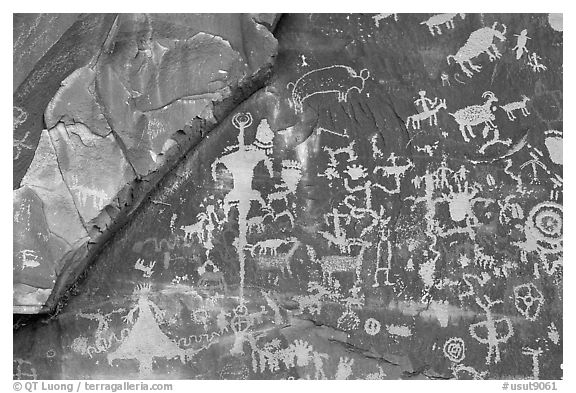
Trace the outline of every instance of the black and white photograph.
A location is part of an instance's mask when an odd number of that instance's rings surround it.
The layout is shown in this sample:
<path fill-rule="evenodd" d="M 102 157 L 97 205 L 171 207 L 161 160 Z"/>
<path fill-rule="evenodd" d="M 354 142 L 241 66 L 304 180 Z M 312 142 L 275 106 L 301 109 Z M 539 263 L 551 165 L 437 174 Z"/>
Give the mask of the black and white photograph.
<path fill-rule="evenodd" d="M 572 307 L 564 298 L 563 127 L 563 13 L 525 12 L 519 5 L 514 12 L 433 13 L 436 3 L 426 3 L 418 11 L 390 13 L 332 12 L 328 3 L 324 11 L 281 13 L 196 12 L 192 3 L 180 12 L 130 12 L 12 12 L 13 67 L 12 244 L 13 381 L 11 391 L 65 391 L 108 390 L 116 384 L 116 391 L 173 389 L 161 381 L 187 381 L 185 392 L 195 388 L 195 380 L 384 380 L 377 389 L 386 389 L 388 381 L 427 381 L 427 389 L 444 391 L 445 380 L 498 381 L 487 391 L 528 390 L 565 391 L 564 305 Z M 394 4 L 379 3 L 364 8 L 394 9 Z"/>

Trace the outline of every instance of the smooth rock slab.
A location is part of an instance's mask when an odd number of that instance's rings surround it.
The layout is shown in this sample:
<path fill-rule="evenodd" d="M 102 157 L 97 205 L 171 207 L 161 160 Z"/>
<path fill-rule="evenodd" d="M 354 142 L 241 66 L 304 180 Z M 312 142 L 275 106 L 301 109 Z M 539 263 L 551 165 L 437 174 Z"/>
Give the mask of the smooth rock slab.
<path fill-rule="evenodd" d="M 131 181 L 135 176 L 132 168 L 124 156 L 122 151 L 113 134 L 103 137 L 94 134 L 83 124 L 66 125 L 60 123 L 48 132 L 54 145 L 60 169 L 63 177 L 73 197 L 78 211 L 84 222 L 88 222 L 97 216 L 112 200 L 123 186 Z"/>

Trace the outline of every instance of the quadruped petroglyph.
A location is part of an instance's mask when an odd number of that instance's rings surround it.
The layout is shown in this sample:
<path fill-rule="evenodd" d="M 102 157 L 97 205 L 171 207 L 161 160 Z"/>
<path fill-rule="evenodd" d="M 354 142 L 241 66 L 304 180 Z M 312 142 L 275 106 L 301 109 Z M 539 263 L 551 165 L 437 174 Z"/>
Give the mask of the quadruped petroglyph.
<path fill-rule="evenodd" d="M 562 17 L 545 14 L 384 13 L 378 14 L 193 15 L 143 14 L 119 15 L 110 28 L 87 14 L 68 31 L 47 32 L 46 38 L 59 37 L 22 84 L 35 94 L 34 99 L 15 93 L 13 128 L 14 168 L 25 173 L 13 197 L 15 310 L 19 313 L 43 313 L 51 302 L 57 309 L 39 323 L 14 316 L 14 379 L 443 379 L 559 379 L 563 377 L 563 273 L 564 269 L 562 41 Z M 68 79 L 62 85 L 53 70 L 75 60 L 71 57 L 52 58 L 53 53 L 74 46 L 80 30 L 96 27 L 110 33 L 105 45 L 90 49 L 77 42 L 80 53 L 90 53 L 89 66 L 73 63 L 95 75 L 86 86 Z M 45 92 L 32 87 L 46 70 L 56 82 L 58 95 L 43 81 Z M 71 280 L 84 261 L 89 267 L 78 281 Z M 115 147 L 108 153 L 101 152 L 99 145 L 105 138 Z M 36 106 L 44 97 L 54 103 L 49 111 Z M 57 127 L 68 137 L 56 140 L 51 127 Z M 109 169 L 104 163 L 122 157 L 122 164 Z M 65 301 L 57 302 L 59 290 L 67 291 Z M 70 132 L 80 125 L 85 133 Z"/>

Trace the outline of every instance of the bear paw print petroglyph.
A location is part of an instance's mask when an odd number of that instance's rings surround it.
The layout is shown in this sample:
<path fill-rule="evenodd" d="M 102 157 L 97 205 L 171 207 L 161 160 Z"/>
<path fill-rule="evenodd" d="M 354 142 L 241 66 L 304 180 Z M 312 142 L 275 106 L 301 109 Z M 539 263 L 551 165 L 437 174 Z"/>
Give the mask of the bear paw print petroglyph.
<path fill-rule="evenodd" d="M 518 286 L 514 288 L 514 296 L 516 309 L 527 319 L 534 322 L 538 317 L 540 313 L 541 307 L 544 301 L 544 296 L 533 283 L 526 283 Z"/>

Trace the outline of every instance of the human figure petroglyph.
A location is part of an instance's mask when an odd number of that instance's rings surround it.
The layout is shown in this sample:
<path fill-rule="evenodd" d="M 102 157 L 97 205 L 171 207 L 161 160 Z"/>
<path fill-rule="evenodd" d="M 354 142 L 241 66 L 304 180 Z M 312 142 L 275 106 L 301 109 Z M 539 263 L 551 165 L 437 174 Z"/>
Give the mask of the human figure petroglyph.
<path fill-rule="evenodd" d="M 525 54 L 523 53 L 528 53 L 526 46 L 527 41 L 531 39 L 531 38 L 527 36 L 527 29 L 523 29 L 519 35 L 513 34 L 517 37 L 517 41 L 516 45 L 511 49 L 516 51 L 516 59 L 519 60 Z"/>
<path fill-rule="evenodd" d="M 419 90 L 419 98 L 417 98 L 413 103 L 417 106 L 421 106 L 422 108 L 422 112 L 427 112 L 436 105 L 438 101 L 438 97 L 435 97 L 434 101 L 433 101 L 427 97 L 426 96 L 426 92 L 425 90 L 421 90 L 420 92 Z"/>
<path fill-rule="evenodd" d="M 390 230 L 388 226 L 391 217 L 383 218 L 381 216 L 378 224 L 379 230 L 379 240 L 377 246 L 376 263 L 376 267 L 373 278 L 375 280 L 371 287 L 377 288 L 381 285 L 378 279 L 378 275 L 382 270 L 385 274 L 385 279 L 383 284 L 387 286 L 395 285 L 390 280 L 390 275 L 392 267 L 392 244 L 390 240 Z M 385 243 L 386 245 L 386 262 L 385 266 L 381 266 L 381 261 L 383 260 L 382 251 Z"/>
<path fill-rule="evenodd" d="M 467 132 L 472 138 L 476 137 L 471 127 L 481 124 L 484 124 L 495 129 L 498 128 L 494 124 L 495 117 L 493 113 L 492 104 L 498 101 L 498 99 L 491 91 L 487 91 L 482 94 L 482 96 L 486 101 L 481 105 L 473 105 L 460 109 L 453 113 L 449 113 L 459 125 L 459 129 L 465 142 L 470 142 L 470 138 L 468 137 Z"/>
<path fill-rule="evenodd" d="M 487 54 L 491 62 L 501 57 L 501 54 L 496 46 L 494 42 L 494 38 L 498 38 L 501 41 L 506 41 L 506 25 L 502 24 L 503 30 L 502 32 L 496 29 L 497 23 L 495 21 L 492 27 L 483 27 L 471 33 L 465 44 L 458 50 L 456 54 L 447 56 L 447 61 L 449 65 L 452 58 L 461 68 L 464 73 L 469 77 L 473 77 L 473 71 L 480 72 L 482 67 L 478 65 L 474 65 L 471 60 L 483 53 Z M 470 70 L 465 66 L 466 62 L 470 68 Z"/>
<path fill-rule="evenodd" d="M 402 158 L 407 162 L 403 165 L 398 165 L 397 162 L 398 157 L 392 152 L 387 160 L 391 164 L 386 166 L 376 166 L 373 170 L 374 175 L 380 172 L 385 178 L 389 177 L 393 177 L 395 186 L 393 188 L 389 188 L 384 185 L 380 185 L 379 188 L 387 193 L 392 194 L 396 194 L 400 193 L 401 179 L 405 174 L 409 170 L 414 167 L 413 161 L 406 157 Z"/>
<path fill-rule="evenodd" d="M 272 161 L 265 151 L 254 146 L 245 144 L 244 137 L 244 130 L 252 124 L 253 119 L 251 113 L 238 113 L 232 120 L 235 127 L 239 129 L 238 145 L 234 146 L 237 150 L 222 157 L 215 160 L 212 165 L 212 176 L 215 181 L 217 180 L 216 168 L 220 165 L 224 165 L 227 170 L 231 172 L 234 183 L 232 190 L 224 197 L 224 211 L 226 216 L 228 216 L 230 209 L 235 206 L 239 209 L 241 205 L 244 210 L 250 207 L 252 201 L 260 203 L 262 207 L 267 206 L 259 191 L 252 189 L 252 182 L 255 167 L 262 161 L 272 178 L 273 174 Z"/>
<path fill-rule="evenodd" d="M 213 204 L 208 204 L 205 208 L 205 210 L 197 214 L 197 222 L 191 225 L 181 226 L 180 229 L 184 231 L 184 241 L 192 241 L 194 235 L 198 241 L 205 249 L 207 259 L 210 259 L 210 254 L 214 246 L 214 240 L 213 231 L 221 225 L 224 221 L 224 219 L 220 219 Z M 204 207 L 204 203 L 202 203 L 200 207 Z"/>
<path fill-rule="evenodd" d="M 461 14 L 453 13 L 446 13 L 444 14 L 440 14 L 434 15 L 425 21 L 419 23 L 422 25 L 427 25 L 430 32 L 434 37 L 435 33 L 442 35 L 442 30 L 441 28 L 443 24 L 447 29 L 454 29 L 454 18 L 458 15 L 460 15 L 461 19 L 464 19 L 466 14 L 460 13 Z"/>
<path fill-rule="evenodd" d="M 500 300 L 493 301 L 485 295 L 483 301 L 477 296 L 476 303 L 485 311 L 486 321 L 476 323 L 469 326 L 470 335 L 479 342 L 488 345 L 488 351 L 486 359 L 486 364 L 499 363 L 501 359 L 500 352 L 500 345 L 506 343 L 514 333 L 513 325 L 509 318 L 505 317 L 495 319 L 492 313 L 493 306 L 504 302 Z"/>
<path fill-rule="evenodd" d="M 443 87 L 446 86 L 451 86 L 450 80 L 450 76 L 447 73 L 443 72 L 442 72 L 440 76 L 442 85 Z"/>
<path fill-rule="evenodd" d="M 352 244 L 351 240 L 347 238 L 346 229 L 342 226 L 350 224 L 352 218 L 350 214 L 344 213 L 339 212 L 338 208 L 334 207 L 331 213 L 324 214 L 324 218 L 326 225 L 332 224 L 334 231 L 334 235 L 330 232 L 326 231 L 318 231 L 318 233 L 331 243 L 339 248 L 341 252 L 349 252 Z M 328 222 L 328 217 L 332 217 L 332 223 Z M 340 221 L 344 218 L 344 222 Z"/>
<path fill-rule="evenodd" d="M 529 55 L 528 65 L 532 66 L 532 71 L 535 72 L 546 71 L 547 67 L 539 62 L 543 59 L 537 54 L 538 53 L 533 52 L 533 53 Z"/>
<path fill-rule="evenodd" d="M 233 243 L 238 253 L 240 266 L 240 298 L 243 303 L 245 265 L 245 248 L 248 244 L 247 238 L 248 228 L 248 215 L 253 201 L 259 203 L 261 208 L 266 208 L 267 204 L 259 191 L 252 189 L 252 184 L 255 168 L 259 163 L 263 163 L 271 177 L 273 177 L 272 159 L 266 154 L 271 150 L 264 144 L 263 149 L 245 143 L 245 129 L 252 124 L 253 120 L 251 113 L 237 113 L 232 119 L 232 123 L 239 131 L 237 145 L 233 147 L 235 150 L 214 161 L 212 165 L 212 179 L 217 180 L 216 170 L 219 165 L 224 165 L 232 175 L 233 183 L 233 189 L 224 197 L 224 210 L 226 218 L 233 206 L 238 210 L 238 236 Z"/>
<path fill-rule="evenodd" d="M 539 357 L 543 354 L 543 350 L 540 347 L 536 349 L 528 347 L 523 347 L 522 350 L 522 354 L 527 355 L 532 357 L 532 379 L 537 380 L 539 379 L 540 370 L 540 366 Z"/>
<path fill-rule="evenodd" d="M 355 70 L 348 66 L 342 65 L 332 65 L 307 72 L 294 82 L 290 82 L 287 86 L 291 91 L 291 97 L 296 113 L 302 113 L 303 109 L 303 104 L 305 100 L 315 95 L 321 94 L 336 93 L 338 102 L 347 102 L 349 93 L 355 89 L 359 94 L 363 91 L 366 81 L 370 75 L 369 69 L 362 69 L 359 74 Z"/>
<path fill-rule="evenodd" d="M 437 114 L 440 109 L 447 109 L 446 100 L 442 99 L 438 104 L 431 109 L 414 115 L 409 116 L 406 121 L 406 126 L 409 127 L 412 123 L 412 128 L 418 130 L 421 126 L 421 121 L 428 119 L 430 126 L 437 126 Z"/>
<path fill-rule="evenodd" d="M 502 106 L 500 106 L 506 113 L 508 117 L 512 121 L 516 119 L 513 112 L 516 110 L 521 110 L 522 115 L 525 117 L 530 114 L 526 106 L 527 102 L 531 100 L 525 95 L 521 95 L 522 99 L 521 101 L 512 102 Z"/>

